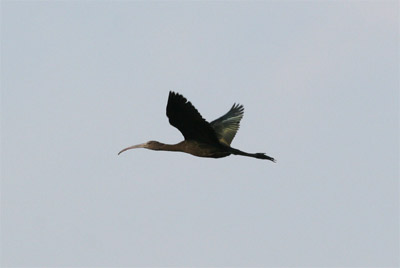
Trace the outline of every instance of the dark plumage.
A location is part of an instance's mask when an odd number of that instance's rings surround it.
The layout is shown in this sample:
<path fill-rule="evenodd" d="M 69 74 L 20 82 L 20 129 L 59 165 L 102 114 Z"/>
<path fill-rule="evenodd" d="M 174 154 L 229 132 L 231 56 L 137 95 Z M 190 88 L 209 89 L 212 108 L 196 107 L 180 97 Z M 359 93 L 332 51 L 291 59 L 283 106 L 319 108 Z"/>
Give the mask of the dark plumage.
<path fill-rule="evenodd" d="M 243 116 L 244 109 L 242 105 L 234 104 L 230 110 L 226 114 L 215 120 L 209 123 L 204 119 L 193 105 L 186 98 L 179 94 L 171 91 L 169 95 L 166 111 L 167 116 L 171 125 L 177 128 L 184 135 L 184 141 L 174 145 L 165 144 L 155 141 L 151 141 L 141 144 L 128 147 L 119 152 L 118 154 L 130 149 L 139 148 L 144 148 L 153 150 L 176 151 L 188 153 L 196 156 L 203 157 L 219 158 L 227 156 L 231 154 L 240 155 L 261 159 L 270 160 L 275 162 L 275 159 L 263 153 L 247 153 L 231 147 L 229 147 L 239 128 L 240 122 Z"/>

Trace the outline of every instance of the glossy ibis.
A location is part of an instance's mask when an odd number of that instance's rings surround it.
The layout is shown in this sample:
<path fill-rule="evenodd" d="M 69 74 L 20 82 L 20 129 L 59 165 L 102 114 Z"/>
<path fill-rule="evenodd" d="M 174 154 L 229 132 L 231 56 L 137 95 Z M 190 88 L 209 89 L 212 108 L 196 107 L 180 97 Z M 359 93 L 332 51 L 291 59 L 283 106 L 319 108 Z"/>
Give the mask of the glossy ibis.
<path fill-rule="evenodd" d="M 184 141 L 174 145 L 165 144 L 155 141 L 151 141 L 141 144 L 128 147 L 120 151 L 118 154 L 130 149 L 143 148 L 154 150 L 171 151 L 185 152 L 200 157 L 218 158 L 225 157 L 231 154 L 251 157 L 268 160 L 275 162 L 275 159 L 263 153 L 247 153 L 231 147 L 230 145 L 239 128 L 240 121 L 243 116 L 244 109 L 242 105 L 234 104 L 230 110 L 224 115 L 210 123 L 205 120 L 191 103 L 186 98 L 179 94 L 171 91 L 169 95 L 166 111 L 167 116 L 171 125 L 177 128 L 184 135 Z"/>

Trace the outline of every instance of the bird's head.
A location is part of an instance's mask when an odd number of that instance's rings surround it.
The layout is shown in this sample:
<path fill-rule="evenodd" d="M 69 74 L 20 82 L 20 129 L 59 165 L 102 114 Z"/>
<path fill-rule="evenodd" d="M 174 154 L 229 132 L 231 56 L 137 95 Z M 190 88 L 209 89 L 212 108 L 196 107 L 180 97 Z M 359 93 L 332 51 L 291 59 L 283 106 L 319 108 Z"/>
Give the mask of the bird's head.
<path fill-rule="evenodd" d="M 151 149 L 159 148 L 159 147 L 163 144 L 157 141 L 152 141 L 154 140 L 146 142 L 144 148 Z"/>

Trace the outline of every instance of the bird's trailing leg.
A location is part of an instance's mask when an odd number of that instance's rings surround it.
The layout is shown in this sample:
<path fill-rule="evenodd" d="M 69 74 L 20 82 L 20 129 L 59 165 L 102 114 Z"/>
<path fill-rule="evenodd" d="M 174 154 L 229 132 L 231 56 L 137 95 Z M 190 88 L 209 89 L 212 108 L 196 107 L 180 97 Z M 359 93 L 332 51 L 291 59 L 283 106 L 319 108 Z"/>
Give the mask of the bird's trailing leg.
<path fill-rule="evenodd" d="M 269 156 L 264 153 L 247 153 L 234 148 L 231 148 L 230 146 L 230 152 L 235 155 L 239 155 L 251 157 L 259 159 L 263 159 L 268 160 L 275 162 L 277 161 L 272 157 Z"/>

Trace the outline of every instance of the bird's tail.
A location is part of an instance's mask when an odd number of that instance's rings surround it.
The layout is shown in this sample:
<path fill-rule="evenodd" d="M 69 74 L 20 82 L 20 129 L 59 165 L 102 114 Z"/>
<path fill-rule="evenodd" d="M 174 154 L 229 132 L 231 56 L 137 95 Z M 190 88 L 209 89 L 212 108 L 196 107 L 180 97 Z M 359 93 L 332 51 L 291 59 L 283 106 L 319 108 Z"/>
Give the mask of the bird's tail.
<path fill-rule="evenodd" d="M 234 148 L 231 148 L 230 146 L 230 152 L 235 155 L 239 155 L 251 157 L 259 159 L 269 160 L 275 162 L 277 161 L 272 157 L 269 156 L 264 153 L 247 153 Z"/>

